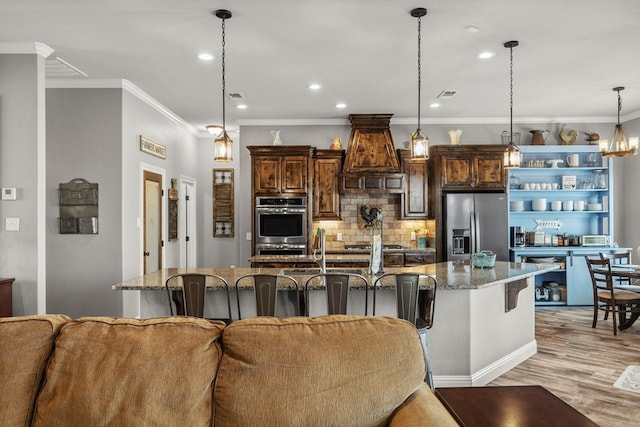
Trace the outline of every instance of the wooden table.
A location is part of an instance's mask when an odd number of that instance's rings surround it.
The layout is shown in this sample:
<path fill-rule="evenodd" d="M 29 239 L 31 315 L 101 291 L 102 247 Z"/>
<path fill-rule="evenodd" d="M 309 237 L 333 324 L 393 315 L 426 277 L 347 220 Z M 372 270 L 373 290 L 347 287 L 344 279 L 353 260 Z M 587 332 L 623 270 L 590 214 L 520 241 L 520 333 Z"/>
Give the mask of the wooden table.
<path fill-rule="evenodd" d="M 13 278 L 0 278 L 0 317 L 8 317 L 12 316 L 12 285 L 15 279 Z"/>
<path fill-rule="evenodd" d="M 516 426 L 520 427 L 565 426 L 577 427 L 586 426 L 598 426 L 594 422 L 554 395 L 541 386 L 502 386 L 498 387 L 466 387 L 440 388 L 436 389 L 436 395 L 455 418 L 459 424 L 465 427 L 491 427 Z"/>

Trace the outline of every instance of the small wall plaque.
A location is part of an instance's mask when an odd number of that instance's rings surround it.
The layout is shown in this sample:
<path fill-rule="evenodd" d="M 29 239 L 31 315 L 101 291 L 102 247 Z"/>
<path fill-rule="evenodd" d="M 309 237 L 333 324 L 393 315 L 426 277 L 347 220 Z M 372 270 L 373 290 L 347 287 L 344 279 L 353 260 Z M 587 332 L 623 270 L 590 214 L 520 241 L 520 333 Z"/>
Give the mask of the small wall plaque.
<path fill-rule="evenodd" d="M 140 134 L 140 151 L 142 151 L 160 158 L 166 159 L 166 147 L 163 145 L 144 137 Z"/>

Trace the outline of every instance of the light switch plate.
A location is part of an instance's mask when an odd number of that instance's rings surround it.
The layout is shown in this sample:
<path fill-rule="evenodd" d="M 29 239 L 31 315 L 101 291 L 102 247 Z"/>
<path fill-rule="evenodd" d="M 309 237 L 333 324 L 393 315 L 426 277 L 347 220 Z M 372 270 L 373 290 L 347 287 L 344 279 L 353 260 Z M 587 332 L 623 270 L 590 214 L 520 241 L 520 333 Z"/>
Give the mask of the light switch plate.
<path fill-rule="evenodd" d="M 2 190 L 2 200 L 16 200 L 16 188 L 7 188 L 3 187 Z"/>
<path fill-rule="evenodd" d="M 337 241 L 342 241 L 343 239 L 343 233 L 339 232 L 337 234 Z"/>
<path fill-rule="evenodd" d="M 5 220 L 5 230 L 8 231 L 19 231 L 20 225 L 20 219 L 18 218 L 13 218 L 7 217 Z"/>

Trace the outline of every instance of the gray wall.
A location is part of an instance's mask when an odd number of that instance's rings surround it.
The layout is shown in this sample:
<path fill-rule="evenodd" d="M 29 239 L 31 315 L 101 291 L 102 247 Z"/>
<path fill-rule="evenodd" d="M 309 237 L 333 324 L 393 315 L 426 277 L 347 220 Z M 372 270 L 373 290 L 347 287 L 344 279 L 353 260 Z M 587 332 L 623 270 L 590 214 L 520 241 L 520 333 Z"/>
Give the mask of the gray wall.
<path fill-rule="evenodd" d="M 39 232 L 44 215 L 44 201 L 38 197 L 44 193 L 44 134 L 40 132 L 44 124 L 44 58 L 35 54 L 0 54 L 0 187 L 15 187 L 17 191 L 17 201 L 0 201 L 0 277 L 12 277 L 16 279 L 13 286 L 13 305 L 14 315 L 35 314 L 39 311 L 44 311 L 44 298 L 38 301 L 38 288 L 44 289 L 45 284 L 44 245 L 44 236 Z M 7 217 L 20 218 L 20 231 L 5 231 L 5 221 Z"/>
<path fill-rule="evenodd" d="M 47 285 L 47 312 L 67 314 L 72 317 L 93 315 L 122 316 L 122 296 L 110 289 L 111 285 L 122 278 L 121 252 L 122 216 L 121 165 L 122 91 L 118 89 L 56 89 L 47 90 Z M 59 213 L 58 184 L 67 182 L 75 178 L 82 178 L 98 185 L 99 197 L 99 234 L 59 234 L 57 224 Z"/>

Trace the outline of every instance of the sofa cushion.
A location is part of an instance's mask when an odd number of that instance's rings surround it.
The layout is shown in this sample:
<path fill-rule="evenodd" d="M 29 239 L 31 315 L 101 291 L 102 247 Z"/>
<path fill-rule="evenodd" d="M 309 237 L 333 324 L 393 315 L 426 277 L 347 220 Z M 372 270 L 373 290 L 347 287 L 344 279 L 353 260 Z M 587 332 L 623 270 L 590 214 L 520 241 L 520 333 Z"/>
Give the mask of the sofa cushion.
<path fill-rule="evenodd" d="M 46 379 L 37 401 L 34 418 L 34 426 L 112 425 L 117 426 L 158 425 L 190 426 L 210 425 L 212 414 L 212 389 L 221 355 L 220 338 L 225 323 L 185 317 L 158 318 L 146 320 L 96 317 L 78 319 L 63 327 L 55 344 L 55 349 L 46 372 Z"/>
<path fill-rule="evenodd" d="M 69 321 L 69 317 L 58 315 L 36 315 L 30 316 L 0 318 L 0 424 L 4 426 L 30 426 L 35 399 L 43 379 L 44 370 L 53 348 L 53 342 L 63 324 Z"/>
<path fill-rule="evenodd" d="M 315 318 L 253 318 L 234 322 L 225 329 L 223 336 L 223 355 L 214 392 L 215 407 L 214 426 L 246 426 L 265 425 L 290 426 L 313 425 L 340 426 L 384 426 L 394 410 L 423 383 L 425 375 L 425 362 L 419 336 L 414 326 L 408 322 L 394 318 L 354 316 L 328 316 Z"/>

